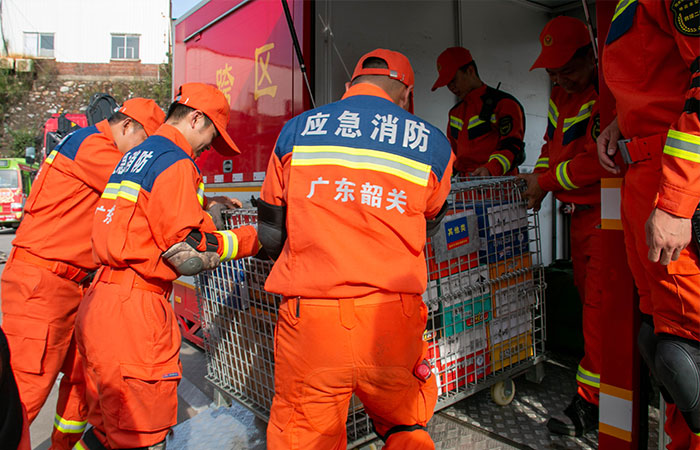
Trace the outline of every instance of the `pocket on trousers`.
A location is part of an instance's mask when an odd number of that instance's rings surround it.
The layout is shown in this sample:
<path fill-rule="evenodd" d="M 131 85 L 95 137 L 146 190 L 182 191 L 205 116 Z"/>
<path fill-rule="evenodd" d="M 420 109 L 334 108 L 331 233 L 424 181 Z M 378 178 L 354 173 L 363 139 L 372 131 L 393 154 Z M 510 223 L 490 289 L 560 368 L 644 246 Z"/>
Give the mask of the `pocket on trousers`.
<path fill-rule="evenodd" d="M 269 423 L 276 428 L 278 432 L 284 431 L 287 427 L 294 413 L 294 406 L 275 396 L 273 400 L 270 412 Z"/>
<path fill-rule="evenodd" d="M 11 364 L 14 370 L 32 374 L 41 374 L 43 371 L 43 362 L 46 349 L 48 330 L 48 324 L 38 320 L 21 317 L 9 317 L 5 316 L 2 327 L 10 342 Z"/>
<path fill-rule="evenodd" d="M 700 269 L 697 252 L 687 248 L 682 251 L 679 259 L 675 261 L 671 261 L 666 267 L 667 271 L 670 275 L 696 275 L 700 274 Z M 689 245 L 695 245 L 693 242 Z"/>
<path fill-rule="evenodd" d="M 120 364 L 121 378 L 119 424 L 120 428 L 126 430 L 149 432 L 159 431 L 174 426 L 177 422 L 177 386 L 182 376 L 179 364 L 175 363 L 170 363 L 153 366 L 143 366 L 131 364 Z"/>

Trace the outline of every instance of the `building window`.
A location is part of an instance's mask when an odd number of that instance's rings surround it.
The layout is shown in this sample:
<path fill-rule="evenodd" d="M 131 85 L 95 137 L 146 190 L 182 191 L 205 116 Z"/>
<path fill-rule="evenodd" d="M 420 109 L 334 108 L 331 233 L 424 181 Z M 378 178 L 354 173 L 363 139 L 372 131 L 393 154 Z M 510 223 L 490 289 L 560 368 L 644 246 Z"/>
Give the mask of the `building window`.
<path fill-rule="evenodd" d="M 111 55 L 111 59 L 116 59 L 139 60 L 139 41 L 140 37 L 139 35 L 119 34 L 112 34 Z"/>
<path fill-rule="evenodd" d="M 52 58 L 54 57 L 54 33 L 24 32 L 24 54 L 30 56 Z"/>

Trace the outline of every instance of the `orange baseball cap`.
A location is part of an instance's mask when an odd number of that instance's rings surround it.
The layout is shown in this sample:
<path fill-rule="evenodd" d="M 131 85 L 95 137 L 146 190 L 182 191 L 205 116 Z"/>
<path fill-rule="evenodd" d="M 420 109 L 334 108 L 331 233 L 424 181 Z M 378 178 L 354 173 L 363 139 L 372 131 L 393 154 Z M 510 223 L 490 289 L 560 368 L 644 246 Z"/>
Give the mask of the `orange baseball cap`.
<path fill-rule="evenodd" d="M 539 37 L 540 43 L 542 48 L 539 56 L 532 66 L 530 70 L 537 68 L 555 69 L 564 66 L 573 56 L 578 49 L 590 44 L 590 37 L 587 26 L 580 20 L 572 17 L 560 16 L 551 20 L 546 24 Z"/>
<path fill-rule="evenodd" d="M 213 123 L 219 135 L 212 142 L 213 148 L 219 153 L 226 156 L 231 156 L 240 154 L 240 150 L 231 138 L 227 132 L 227 127 L 229 120 L 229 104 L 226 98 L 222 92 L 214 86 L 196 82 L 183 84 L 179 89 L 174 101 L 203 112 Z"/>
<path fill-rule="evenodd" d="M 125 101 L 121 107 L 116 111 L 123 113 L 139 123 L 150 137 L 163 123 L 165 119 L 165 114 L 154 100 L 142 98 L 133 98 Z"/>
<path fill-rule="evenodd" d="M 361 57 L 354 70 L 351 81 L 362 75 L 383 75 L 399 81 L 411 88 L 415 82 L 414 73 L 410 62 L 406 56 L 401 53 L 395 51 L 384 49 L 375 49 Z M 364 61 L 371 57 L 375 57 L 386 61 L 388 68 L 362 68 Z M 413 93 L 411 93 L 409 108 L 409 112 L 413 113 Z"/>
<path fill-rule="evenodd" d="M 445 86 L 451 82 L 457 72 L 457 70 L 473 61 L 473 57 L 468 49 L 461 47 L 450 47 L 443 51 L 437 58 L 437 69 L 439 75 L 431 90 L 433 91 L 440 87 Z"/>

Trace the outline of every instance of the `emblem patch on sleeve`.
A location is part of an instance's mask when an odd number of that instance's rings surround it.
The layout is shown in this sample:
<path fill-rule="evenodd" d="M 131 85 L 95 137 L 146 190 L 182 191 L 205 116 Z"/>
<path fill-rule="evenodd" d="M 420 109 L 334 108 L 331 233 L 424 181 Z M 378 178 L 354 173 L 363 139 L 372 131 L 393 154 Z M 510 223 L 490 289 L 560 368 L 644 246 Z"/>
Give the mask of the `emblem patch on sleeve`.
<path fill-rule="evenodd" d="M 501 136 L 505 136 L 507 135 L 512 131 L 513 127 L 513 120 L 511 116 L 504 116 L 499 120 L 498 124 L 499 128 L 499 132 Z"/>
<path fill-rule="evenodd" d="M 682 34 L 691 37 L 700 37 L 700 0 L 673 0 L 670 7 L 673 14 L 675 28 Z"/>
<path fill-rule="evenodd" d="M 600 134 L 600 117 L 597 113 L 593 119 L 593 123 L 591 127 L 591 136 L 594 141 L 596 141 Z"/>

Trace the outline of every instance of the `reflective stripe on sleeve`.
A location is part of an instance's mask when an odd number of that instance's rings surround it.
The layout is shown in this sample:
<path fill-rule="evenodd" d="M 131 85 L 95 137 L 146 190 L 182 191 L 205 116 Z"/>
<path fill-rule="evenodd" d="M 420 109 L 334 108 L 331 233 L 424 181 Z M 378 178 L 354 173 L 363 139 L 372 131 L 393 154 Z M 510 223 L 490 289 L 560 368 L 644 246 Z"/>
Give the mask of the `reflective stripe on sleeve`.
<path fill-rule="evenodd" d="M 556 176 L 558 181 L 562 187 L 566 190 L 570 190 L 579 188 L 570 180 L 567 171 L 568 164 L 572 161 L 570 159 L 559 164 L 556 169 Z"/>
<path fill-rule="evenodd" d="M 223 247 L 222 252 L 220 257 L 220 261 L 226 261 L 234 259 L 237 255 L 238 251 L 238 239 L 236 234 L 231 230 L 224 230 L 222 231 L 216 231 L 214 232 L 222 236 Z"/>
<path fill-rule="evenodd" d="M 204 197 L 205 189 L 204 184 L 200 182 L 198 188 L 197 193 L 197 197 L 201 206 L 204 207 Z"/>
<path fill-rule="evenodd" d="M 46 163 L 50 165 L 53 161 L 58 152 L 55 150 L 53 150 L 45 160 Z"/>
<path fill-rule="evenodd" d="M 549 168 L 549 157 L 542 157 L 538 159 L 535 165 L 535 168 Z"/>
<path fill-rule="evenodd" d="M 695 162 L 700 162 L 700 136 L 681 132 L 674 130 L 669 130 L 664 149 L 664 153 L 679 158 Z"/>
<path fill-rule="evenodd" d="M 455 116 L 449 115 L 449 120 L 450 126 L 455 128 L 461 131 L 463 127 L 464 121 L 459 118 Z"/>
<path fill-rule="evenodd" d="M 119 191 L 116 197 L 120 197 L 135 203 L 138 199 L 138 195 L 141 187 L 140 185 L 134 182 L 126 180 L 122 180 L 120 184 Z"/>
<path fill-rule="evenodd" d="M 489 162 L 495 159 L 496 160 L 500 163 L 503 169 L 503 174 L 507 173 L 510 168 L 511 164 L 510 162 L 504 155 L 500 154 L 492 154 L 489 158 L 488 160 Z"/>
<path fill-rule="evenodd" d="M 101 197 L 103 198 L 110 199 L 116 199 L 117 195 L 119 192 L 119 187 L 120 187 L 119 183 L 108 183 L 105 188 Z"/>
<path fill-rule="evenodd" d="M 85 429 L 88 421 L 73 421 L 64 419 L 57 414 L 55 416 L 54 425 L 57 430 L 63 433 L 69 433 L 73 434 L 82 433 Z"/>

